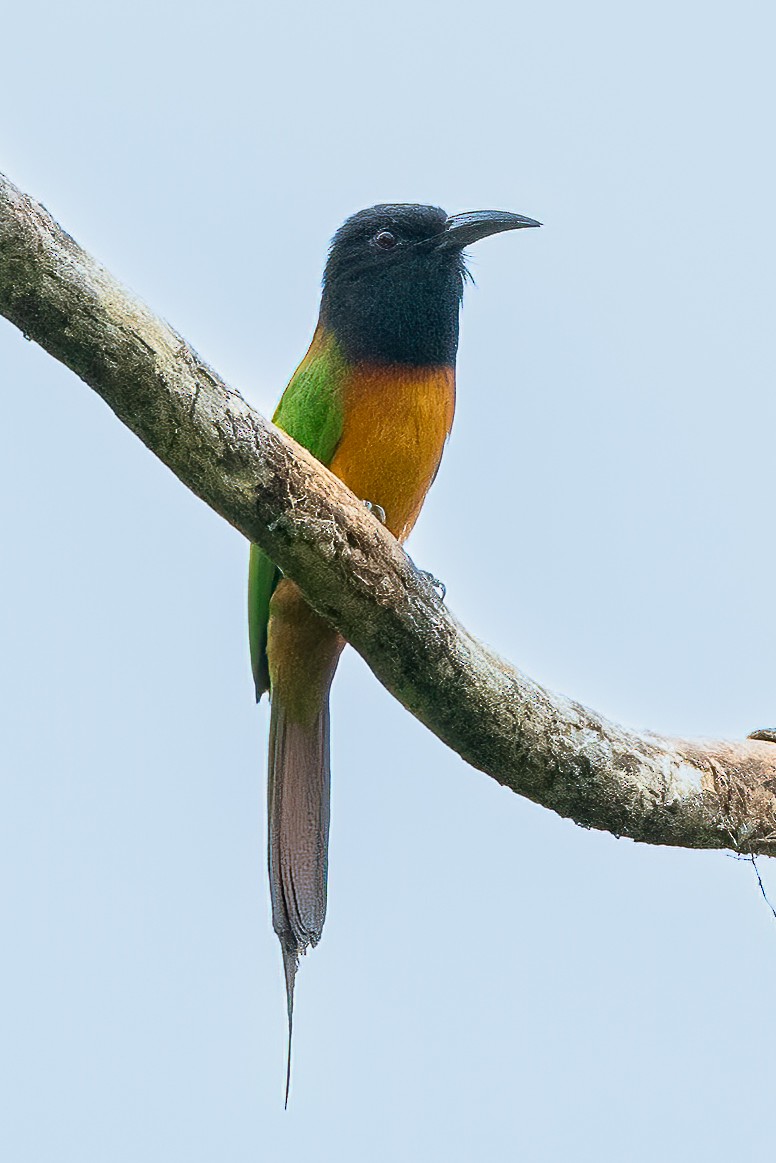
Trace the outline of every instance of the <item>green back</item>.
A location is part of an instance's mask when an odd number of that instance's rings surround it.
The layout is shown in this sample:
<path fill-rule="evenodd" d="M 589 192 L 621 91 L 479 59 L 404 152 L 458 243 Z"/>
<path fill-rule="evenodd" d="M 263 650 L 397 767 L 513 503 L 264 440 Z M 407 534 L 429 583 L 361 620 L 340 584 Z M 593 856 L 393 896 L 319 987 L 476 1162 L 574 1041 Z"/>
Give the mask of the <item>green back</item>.
<path fill-rule="evenodd" d="M 346 366 L 331 336 L 319 336 L 310 354 L 295 372 L 280 401 L 272 421 L 326 466 L 331 462 L 342 434 L 343 422 L 343 406 L 342 391 Z M 257 701 L 270 686 L 266 649 L 270 601 L 281 572 L 258 546 L 251 544 L 250 553 L 248 597 L 250 654 Z"/>

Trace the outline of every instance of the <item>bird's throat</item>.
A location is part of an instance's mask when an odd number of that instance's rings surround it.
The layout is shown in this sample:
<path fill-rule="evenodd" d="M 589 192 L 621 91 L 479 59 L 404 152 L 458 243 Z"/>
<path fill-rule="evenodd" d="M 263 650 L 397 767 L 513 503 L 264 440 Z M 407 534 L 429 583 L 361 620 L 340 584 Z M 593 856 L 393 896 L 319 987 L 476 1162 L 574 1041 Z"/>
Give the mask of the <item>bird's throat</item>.
<path fill-rule="evenodd" d="M 325 329 L 334 335 L 345 358 L 351 362 L 393 363 L 416 367 L 454 366 L 457 352 L 459 329 L 459 314 L 463 285 L 463 266 L 453 265 L 440 270 L 435 266 L 414 270 L 410 278 L 398 263 L 367 284 L 357 279 L 347 279 L 325 284 L 322 297 L 320 320 Z"/>

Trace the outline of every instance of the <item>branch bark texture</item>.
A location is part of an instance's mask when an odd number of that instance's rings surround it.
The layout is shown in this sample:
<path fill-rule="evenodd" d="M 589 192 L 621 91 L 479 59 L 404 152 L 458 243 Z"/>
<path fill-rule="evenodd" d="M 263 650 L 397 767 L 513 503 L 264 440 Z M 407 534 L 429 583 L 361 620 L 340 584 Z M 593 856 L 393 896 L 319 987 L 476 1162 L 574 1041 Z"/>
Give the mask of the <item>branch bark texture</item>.
<path fill-rule="evenodd" d="M 0 175 L 0 313 L 92 387 L 123 422 L 199 497 L 249 539 L 258 543 L 301 587 L 311 604 L 334 624 L 365 659 L 381 682 L 417 717 L 469 763 L 516 792 L 582 825 L 652 843 L 776 855 L 776 745 L 769 742 L 695 742 L 627 731 L 577 703 L 542 688 L 471 636 L 456 620 L 390 534 L 334 476 L 254 410 L 210 368 L 178 334 L 129 293 L 54 221 L 45 209 Z"/>

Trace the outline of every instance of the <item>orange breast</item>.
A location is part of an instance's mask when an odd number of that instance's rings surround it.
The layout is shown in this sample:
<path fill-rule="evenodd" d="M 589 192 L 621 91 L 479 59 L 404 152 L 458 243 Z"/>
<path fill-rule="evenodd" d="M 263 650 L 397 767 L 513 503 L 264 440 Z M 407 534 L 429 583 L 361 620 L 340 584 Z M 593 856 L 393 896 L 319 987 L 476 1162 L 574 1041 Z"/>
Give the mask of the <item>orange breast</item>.
<path fill-rule="evenodd" d="M 360 365 L 353 369 L 344 385 L 344 420 L 342 437 L 329 467 L 359 497 L 379 505 L 385 510 L 387 526 L 399 540 L 404 540 L 414 525 L 428 490 L 436 474 L 453 419 L 455 400 L 455 377 L 453 367 L 422 368 L 370 365 Z"/>

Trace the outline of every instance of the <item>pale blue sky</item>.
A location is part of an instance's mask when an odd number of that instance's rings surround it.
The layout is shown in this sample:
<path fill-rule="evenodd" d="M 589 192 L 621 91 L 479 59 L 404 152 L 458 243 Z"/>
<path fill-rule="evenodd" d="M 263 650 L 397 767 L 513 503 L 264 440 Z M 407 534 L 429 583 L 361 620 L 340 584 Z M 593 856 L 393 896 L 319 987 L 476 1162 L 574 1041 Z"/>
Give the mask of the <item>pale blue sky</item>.
<path fill-rule="evenodd" d="M 329 916 L 322 945 L 300 967 L 292 1104 L 283 1113 L 284 1009 L 279 950 L 271 929 L 264 865 L 265 713 L 252 704 L 244 620 L 246 545 L 181 486 L 78 380 L 0 320 L 2 583 L 0 617 L 0 1155 L 11 1163 L 245 1163 L 258 1160 L 360 1160 L 713 1161 L 772 1151 L 775 927 L 748 866 L 722 855 L 649 848 L 579 829 L 501 789 L 446 750 L 385 693 L 352 651 L 343 660 L 333 699 L 333 810 Z M 773 7 L 765 3 L 621 3 L 314 5 L 54 4 L 50 1 L 4 11 L 0 169 L 46 204 L 70 232 L 165 317 L 258 406 L 269 412 L 311 335 L 327 239 L 346 215 L 377 200 L 430 201 L 452 210 L 502 207 L 540 218 L 546 227 L 478 244 L 463 316 L 457 421 L 442 469 L 410 547 L 414 559 L 446 581 L 449 604 L 469 627 L 539 680 L 637 728 L 735 738 L 776 721 L 774 300 Z M 761 871 L 776 897 L 776 873 L 764 859 Z"/>

